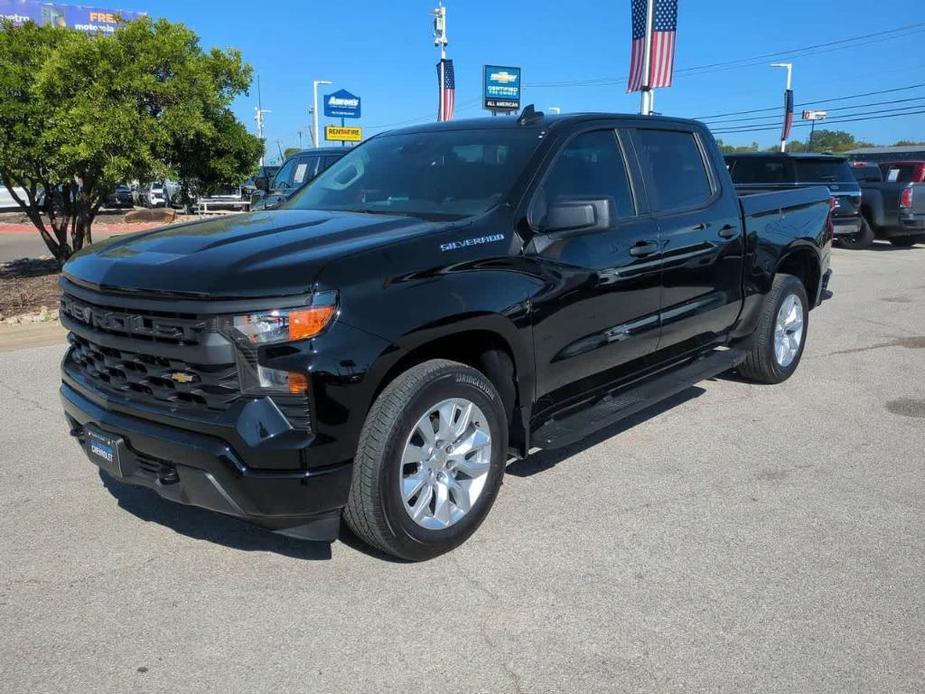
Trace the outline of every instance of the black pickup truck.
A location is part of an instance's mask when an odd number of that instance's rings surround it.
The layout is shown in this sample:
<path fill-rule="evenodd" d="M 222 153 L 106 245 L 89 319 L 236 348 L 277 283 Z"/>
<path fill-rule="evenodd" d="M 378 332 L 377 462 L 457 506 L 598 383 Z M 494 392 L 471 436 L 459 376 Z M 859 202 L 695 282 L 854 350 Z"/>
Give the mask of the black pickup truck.
<path fill-rule="evenodd" d="M 278 210 L 197 222 L 110 240 L 76 254 L 65 266 L 60 319 L 70 332 L 60 391 L 70 430 L 95 465 L 124 482 L 148 487 L 166 498 L 245 519 L 291 536 L 330 541 L 337 536 L 342 516 L 359 537 L 387 553 L 414 560 L 430 558 L 463 542 L 483 520 L 496 498 L 508 459 L 570 443 L 697 382 L 737 367 L 744 377 L 770 384 L 793 375 L 805 346 L 810 310 L 818 305 L 828 280 L 832 231 L 829 193 L 824 187 L 738 198 L 714 139 L 701 123 L 667 118 L 593 114 L 547 117 L 528 107 L 521 116 L 427 125 L 381 134 L 352 150 Z"/>
<path fill-rule="evenodd" d="M 851 169 L 860 186 L 862 193 L 862 215 L 876 237 L 885 239 L 896 247 L 910 247 L 917 243 L 925 243 L 925 223 L 920 219 L 916 220 L 912 211 L 914 194 L 917 188 L 925 188 L 921 182 L 925 173 L 925 162 L 911 162 L 883 163 L 855 161 L 851 163 Z"/>
<path fill-rule="evenodd" d="M 730 174 L 738 192 L 743 195 L 764 192 L 789 190 L 825 186 L 829 191 L 834 202 L 833 221 L 836 242 L 845 247 L 855 249 L 867 248 L 874 240 L 873 232 L 860 213 L 862 197 L 861 190 L 845 157 L 834 155 L 810 153 L 756 153 L 727 154 L 726 159 Z"/>

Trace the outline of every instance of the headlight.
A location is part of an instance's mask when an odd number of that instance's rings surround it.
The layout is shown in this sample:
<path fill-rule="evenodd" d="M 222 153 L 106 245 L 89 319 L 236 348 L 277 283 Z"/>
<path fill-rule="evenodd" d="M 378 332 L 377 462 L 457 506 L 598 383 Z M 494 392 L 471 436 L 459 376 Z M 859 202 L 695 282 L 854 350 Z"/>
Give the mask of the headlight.
<path fill-rule="evenodd" d="M 305 393 L 308 389 L 308 379 L 305 371 L 293 371 L 270 368 L 260 363 L 261 348 L 314 337 L 320 334 L 335 317 L 337 310 L 337 293 L 332 291 L 316 293 L 308 305 L 274 310 L 267 310 L 227 317 L 224 321 L 224 331 L 235 343 L 238 354 L 238 369 L 242 387 L 245 391 L 266 390 L 274 392 Z"/>
<path fill-rule="evenodd" d="M 235 336 L 255 345 L 292 341 L 310 338 L 320 334 L 336 314 L 336 292 L 325 292 L 314 295 L 311 305 L 303 307 L 256 312 L 232 317 L 231 326 Z"/>

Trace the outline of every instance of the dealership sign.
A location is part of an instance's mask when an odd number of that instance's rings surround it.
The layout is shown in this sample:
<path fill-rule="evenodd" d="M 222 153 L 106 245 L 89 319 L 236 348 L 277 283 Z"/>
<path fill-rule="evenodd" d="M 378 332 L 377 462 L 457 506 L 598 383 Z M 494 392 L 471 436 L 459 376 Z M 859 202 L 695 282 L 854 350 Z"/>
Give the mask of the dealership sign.
<path fill-rule="evenodd" d="M 362 141 L 362 128 L 356 127 L 329 126 L 325 126 L 325 139 L 329 141 L 354 142 L 358 142 Z"/>
<path fill-rule="evenodd" d="M 520 109 L 522 72 L 520 67 L 509 67 L 486 65 L 483 69 L 483 105 L 485 109 L 492 111 L 516 111 Z"/>
<path fill-rule="evenodd" d="M 361 98 L 344 90 L 341 90 L 324 96 L 324 114 L 326 117 L 339 118 L 361 118 Z"/>
<path fill-rule="evenodd" d="M 112 33 L 120 24 L 147 15 L 143 12 L 103 9 L 77 5 L 69 5 L 31 0 L 0 0 L 0 20 L 8 20 L 14 25 L 19 26 L 30 21 L 36 24 L 63 27 L 90 33 Z"/>

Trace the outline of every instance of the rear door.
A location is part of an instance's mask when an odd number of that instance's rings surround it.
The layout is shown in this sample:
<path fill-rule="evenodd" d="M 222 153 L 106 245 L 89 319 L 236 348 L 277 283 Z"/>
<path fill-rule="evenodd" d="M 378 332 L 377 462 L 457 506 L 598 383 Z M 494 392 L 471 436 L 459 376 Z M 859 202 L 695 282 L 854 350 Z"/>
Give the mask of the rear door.
<path fill-rule="evenodd" d="M 653 219 L 640 213 L 641 206 L 634 192 L 635 187 L 621 140 L 614 128 L 598 128 L 576 134 L 562 146 L 533 195 L 528 215 L 533 229 L 542 229 L 547 210 L 555 201 L 608 198 L 611 202 L 610 227 L 591 231 L 549 233 L 545 245 L 529 258 L 540 265 L 540 274 L 548 278 L 548 290 L 534 300 L 534 332 L 539 408 L 585 392 L 634 372 L 652 354 L 657 343 L 660 276 L 657 229 Z"/>
<path fill-rule="evenodd" d="M 651 212 L 657 223 L 661 248 L 662 287 L 661 292 L 661 334 L 658 344 L 659 358 L 670 358 L 722 342 L 738 316 L 742 300 L 743 237 L 738 198 L 733 190 L 724 191 L 716 167 L 724 164 L 712 161 L 708 150 L 698 133 L 667 124 L 635 129 L 633 139 L 645 184 Z"/>

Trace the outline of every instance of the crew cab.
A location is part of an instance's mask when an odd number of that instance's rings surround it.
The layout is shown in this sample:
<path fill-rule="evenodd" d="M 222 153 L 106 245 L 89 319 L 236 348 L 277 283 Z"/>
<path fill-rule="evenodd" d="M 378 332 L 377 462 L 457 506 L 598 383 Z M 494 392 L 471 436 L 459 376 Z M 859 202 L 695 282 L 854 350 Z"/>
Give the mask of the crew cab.
<path fill-rule="evenodd" d="M 908 247 L 925 241 L 925 227 L 912 211 L 915 188 L 925 188 L 925 162 L 906 161 L 900 162 L 874 162 L 852 161 L 851 169 L 861 188 L 862 194 L 862 214 L 877 238 L 885 239 L 895 246 Z"/>
<path fill-rule="evenodd" d="M 833 220 L 836 241 L 845 247 L 859 249 L 868 247 L 874 239 L 872 231 L 861 214 L 861 190 L 845 157 L 825 154 L 805 153 L 743 153 L 726 155 L 726 160 L 732 180 L 740 194 L 746 195 L 758 192 L 777 191 L 824 186 L 828 189 L 834 201 Z"/>
<path fill-rule="evenodd" d="M 698 382 L 734 368 L 759 383 L 779 383 L 795 373 L 806 343 L 810 312 L 819 304 L 828 280 L 832 233 L 829 190 L 821 187 L 738 197 L 717 145 L 704 125 L 688 120 L 595 113 L 548 117 L 529 107 L 520 116 L 425 125 L 384 133 L 355 148 L 276 210 L 196 222 L 113 239 L 76 253 L 63 270 L 60 320 L 70 332 L 60 391 L 71 433 L 102 473 L 151 489 L 165 498 L 235 516 L 294 537 L 335 540 L 342 517 L 363 540 L 394 556 L 419 561 L 452 549 L 476 531 L 497 497 L 508 459 L 568 444 Z"/>

